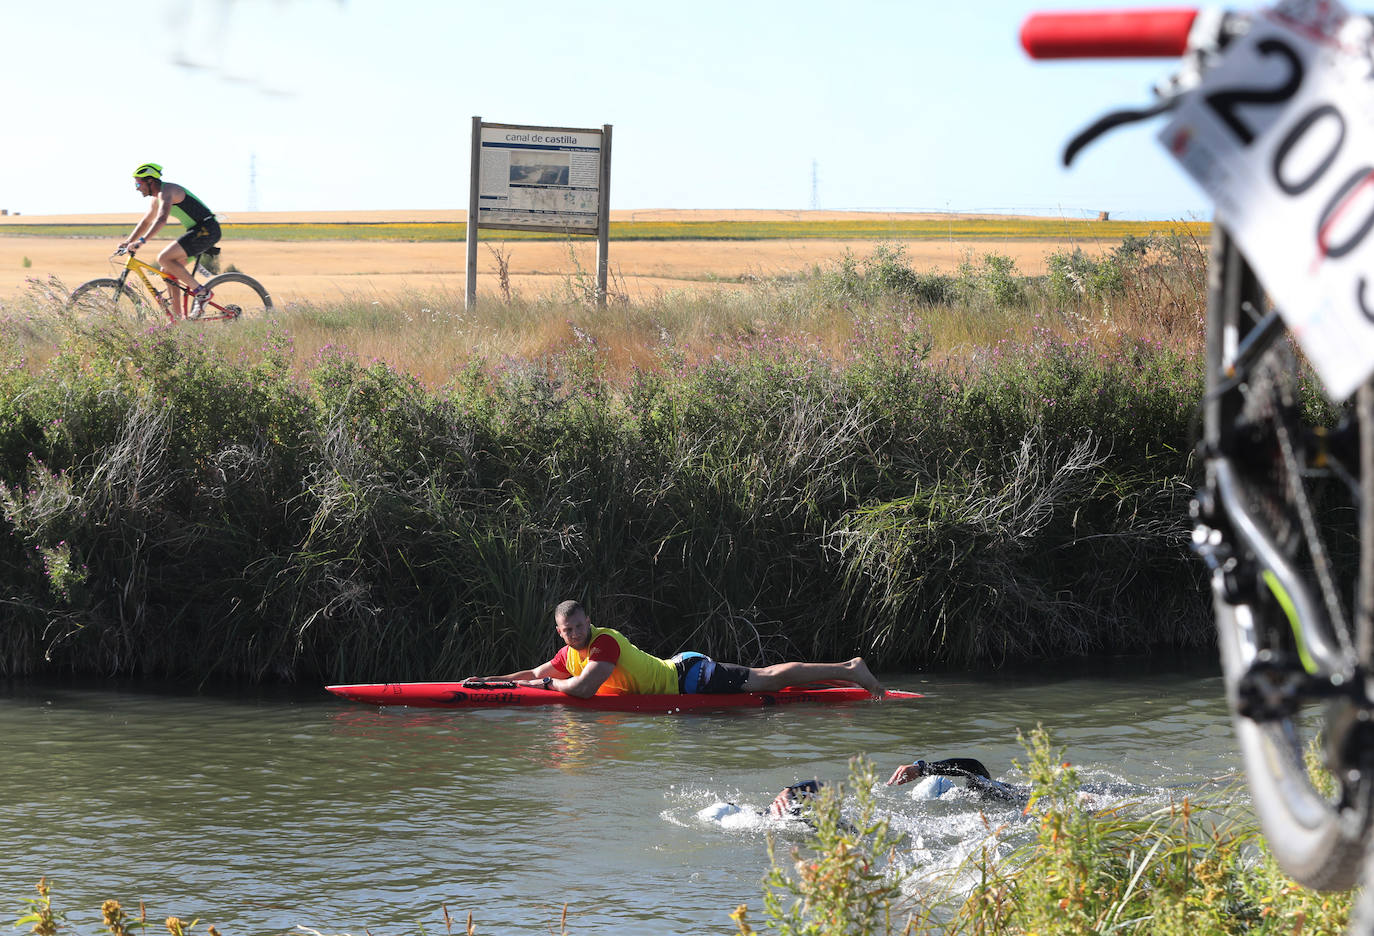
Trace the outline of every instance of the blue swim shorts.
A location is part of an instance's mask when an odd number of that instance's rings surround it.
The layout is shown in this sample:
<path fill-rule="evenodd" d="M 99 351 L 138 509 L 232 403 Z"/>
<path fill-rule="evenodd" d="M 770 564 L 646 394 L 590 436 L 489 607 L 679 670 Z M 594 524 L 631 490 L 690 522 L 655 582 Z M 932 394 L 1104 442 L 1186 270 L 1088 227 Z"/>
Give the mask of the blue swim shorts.
<path fill-rule="evenodd" d="M 740 692 L 750 672 L 747 667 L 726 663 L 719 663 L 700 653 L 689 651 L 677 654 L 669 660 L 676 666 L 680 694 L 687 694 Z"/>

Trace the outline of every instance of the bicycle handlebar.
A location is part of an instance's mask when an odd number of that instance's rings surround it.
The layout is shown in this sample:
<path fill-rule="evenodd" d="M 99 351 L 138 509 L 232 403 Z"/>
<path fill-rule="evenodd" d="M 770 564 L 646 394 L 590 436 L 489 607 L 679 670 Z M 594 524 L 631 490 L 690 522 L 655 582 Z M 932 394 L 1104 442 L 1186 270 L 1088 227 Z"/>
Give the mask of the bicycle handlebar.
<path fill-rule="evenodd" d="M 1199 12 L 1195 9 L 1159 9 L 1033 13 L 1024 21 L 1020 34 L 1021 44 L 1030 57 L 1038 59 L 1150 57 L 1181 57 L 1188 50 L 1188 38 Z"/>

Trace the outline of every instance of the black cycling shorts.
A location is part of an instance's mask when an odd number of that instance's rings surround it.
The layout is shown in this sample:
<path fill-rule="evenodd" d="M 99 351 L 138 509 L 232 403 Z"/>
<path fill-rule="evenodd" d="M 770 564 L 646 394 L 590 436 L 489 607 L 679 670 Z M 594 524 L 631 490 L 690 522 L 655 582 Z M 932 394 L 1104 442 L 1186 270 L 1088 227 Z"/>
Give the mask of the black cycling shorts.
<path fill-rule="evenodd" d="M 177 244 L 182 247 L 188 258 L 197 256 L 216 244 L 221 238 L 221 229 L 217 220 L 211 217 L 191 228 L 177 240 Z"/>

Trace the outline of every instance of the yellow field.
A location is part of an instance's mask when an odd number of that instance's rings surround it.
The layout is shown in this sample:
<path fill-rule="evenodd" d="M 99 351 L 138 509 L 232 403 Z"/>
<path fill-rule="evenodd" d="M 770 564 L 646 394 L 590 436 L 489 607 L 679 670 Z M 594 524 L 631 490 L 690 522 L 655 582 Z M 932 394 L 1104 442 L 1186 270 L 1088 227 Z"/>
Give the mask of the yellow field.
<path fill-rule="evenodd" d="M 465 245 L 461 242 L 236 240 L 227 235 L 222 260 L 260 279 L 280 305 L 292 301 L 327 301 L 343 297 L 450 296 L 460 302 L 464 292 Z M 802 237 L 757 240 L 611 241 L 612 290 L 636 300 L 651 299 L 676 290 L 709 291 L 743 288 L 744 278 L 787 275 L 836 261 L 848 251 L 861 258 L 870 255 L 877 241 Z M 17 297 L 28 288 L 28 280 L 56 276 L 68 287 L 118 269 L 106 260 L 118 239 L 72 237 L 4 236 L 7 224 L 136 224 L 137 214 L 88 216 L 0 216 L 0 301 Z M 571 281 L 595 274 L 595 242 L 580 238 L 573 245 L 566 241 L 487 241 L 480 246 L 478 261 L 478 290 L 484 294 L 498 291 L 496 249 L 508 258 L 512 290 L 528 298 L 561 294 Z M 899 239 L 914 269 L 952 271 L 965 257 L 996 253 L 1012 256 L 1022 273 L 1043 273 L 1046 255 L 1076 246 L 1096 254 L 1119 244 L 1120 235 L 1084 238 L 1075 224 L 1075 237 L 1027 239 L 986 237 Z M 970 216 L 921 215 L 908 213 L 743 211 L 613 211 L 612 222 L 902 221 L 968 221 Z M 462 222 L 465 211 L 387 212 L 242 213 L 226 219 L 230 224 L 271 223 Z M 165 240 L 145 246 L 143 256 L 150 261 Z"/>

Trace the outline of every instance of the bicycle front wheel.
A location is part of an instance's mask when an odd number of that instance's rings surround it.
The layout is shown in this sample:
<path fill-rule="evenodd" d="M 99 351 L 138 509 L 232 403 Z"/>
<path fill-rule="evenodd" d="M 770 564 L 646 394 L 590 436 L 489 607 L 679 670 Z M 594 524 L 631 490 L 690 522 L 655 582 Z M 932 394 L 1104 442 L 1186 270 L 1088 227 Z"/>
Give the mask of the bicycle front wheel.
<path fill-rule="evenodd" d="M 73 291 L 68 305 L 73 312 L 83 316 L 99 315 L 112 316 L 136 322 L 153 322 L 160 313 L 137 290 L 112 278 L 98 278 L 79 285 Z"/>
<path fill-rule="evenodd" d="M 1253 804 L 1271 851 L 1284 871 L 1304 886 L 1319 890 L 1345 890 L 1357 883 L 1374 806 L 1374 754 L 1370 749 L 1359 619 L 1367 611 L 1360 584 L 1368 577 L 1370 541 L 1360 530 L 1371 509 L 1371 473 L 1359 454 L 1359 437 L 1370 438 L 1370 416 L 1364 407 L 1324 415 L 1315 400 L 1302 398 L 1300 358 L 1276 314 L 1268 314 L 1261 286 L 1225 231 L 1214 233 L 1206 356 L 1208 386 L 1204 410 L 1205 498 L 1199 499 L 1199 550 L 1212 559 L 1214 603 L 1223 673 Z M 1324 769 L 1311 776 L 1304 757 L 1310 748 L 1320 751 Z"/>
<path fill-rule="evenodd" d="M 258 281 L 240 272 L 227 272 L 214 277 L 205 283 L 213 292 L 212 300 L 207 306 L 203 319 L 219 319 L 236 320 L 242 318 L 252 319 L 265 317 L 273 311 L 272 301 L 266 289 Z"/>

